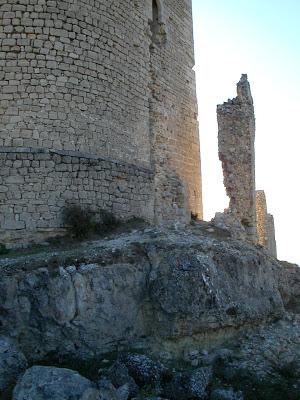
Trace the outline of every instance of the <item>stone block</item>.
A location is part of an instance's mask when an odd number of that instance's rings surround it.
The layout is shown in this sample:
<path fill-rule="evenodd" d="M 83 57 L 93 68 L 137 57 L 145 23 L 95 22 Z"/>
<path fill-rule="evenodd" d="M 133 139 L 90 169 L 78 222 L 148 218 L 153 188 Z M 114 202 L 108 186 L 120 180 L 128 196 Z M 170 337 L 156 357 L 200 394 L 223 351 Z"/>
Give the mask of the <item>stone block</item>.
<path fill-rule="evenodd" d="M 6 177 L 5 182 L 8 184 L 20 184 L 24 183 L 24 177 L 20 175 L 13 175 Z"/>
<path fill-rule="evenodd" d="M 10 217 L 5 217 L 4 215 L 4 221 L 2 229 L 11 230 L 21 230 L 25 228 L 25 222 L 23 221 L 17 221 L 13 219 Z"/>

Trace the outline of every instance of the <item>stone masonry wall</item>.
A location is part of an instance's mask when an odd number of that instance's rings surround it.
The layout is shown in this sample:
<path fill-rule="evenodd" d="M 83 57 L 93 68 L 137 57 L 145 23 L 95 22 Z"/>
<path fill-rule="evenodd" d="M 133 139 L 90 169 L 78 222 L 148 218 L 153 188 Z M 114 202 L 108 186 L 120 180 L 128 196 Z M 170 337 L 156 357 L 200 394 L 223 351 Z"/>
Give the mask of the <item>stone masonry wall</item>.
<path fill-rule="evenodd" d="M 133 2 L 98 0 L 26 0 L 22 1 L 9 0 L 0 2 L 0 116 L 0 145 L 34 147 L 77 151 L 109 157 L 149 166 L 150 162 L 149 116 L 149 49 L 148 20 L 144 7 Z"/>
<path fill-rule="evenodd" d="M 257 227 L 258 243 L 263 246 L 267 248 L 271 255 L 276 257 L 277 255 L 275 232 L 274 219 L 272 215 L 267 213 L 267 203 L 265 194 L 263 190 L 258 190 L 260 191 L 256 191 L 256 207 L 257 223 Z"/>
<path fill-rule="evenodd" d="M 24 161 L 41 161 L 35 159 L 42 148 L 46 154 L 57 154 L 61 151 L 84 153 L 91 159 L 111 159 L 132 164 L 153 171 L 155 184 L 149 204 L 155 209 L 143 211 L 147 219 L 151 213 L 157 222 L 181 219 L 188 220 L 191 212 L 202 218 L 200 155 L 195 87 L 192 26 L 192 9 L 191 0 L 146 0 L 127 2 L 119 0 L 9 0 L 0 2 L 0 146 L 16 150 L 17 158 L 20 154 L 17 149 L 30 148 L 35 157 Z M 16 183 L 12 192 L 5 191 L 4 201 L 10 201 L 11 205 L 1 202 L 0 221 L 12 217 L 21 191 L 30 192 L 21 183 Z M 60 188 L 59 193 L 68 192 L 69 177 L 58 174 L 61 164 L 59 160 L 57 166 L 53 166 L 53 179 Z M 43 188 L 45 174 L 30 165 L 30 178 Z M 59 219 L 51 208 L 51 213 L 43 221 L 49 221 L 49 230 Z M 40 206 L 50 210 L 48 194 L 39 196 Z M 125 180 L 130 184 L 132 177 L 130 173 Z M 106 182 L 99 176 L 98 186 Z M 6 156 L 9 162 L 12 153 L 8 152 Z M 12 165 L 11 174 L 18 173 Z M 90 175 L 98 174 L 90 168 Z M 50 161 L 57 162 L 54 156 Z M 83 190 L 78 186 L 78 193 Z M 17 211 L 14 218 L 19 218 Z"/>
<path fill-rule="evenodd" d="M 41 240 L 59 232 L 62 227 L 62 210 L 65 205 L 73 203 L 96 210 L 101 208 L 111 210 L 120 217 L 140 216 L 151 221 L 153 217 L 153 201 L 154 179 L 152 171 L 144 168 L 138 168 L 133 165 L 96 157 L 92 157 L 69 151 L 48 151 L 41 149 L 11 148 L 0 148 L 0 242 L 11 243 L 22 241 L 23 243 L 32 240 Z"/>
<path fill-rule="evenodd" d="M 237 86 L 237 96 L 236 98 L 218 106 L 217 110 L 219 129 L 219 157 L 222 163 L 224 174 L 224 182 L 230 201 L 229 210 L 242 224 L 245 228 L 248 236 L 252 241 L 256 241 L 256 216 L 255 193 L 255 151 L 254 147 L 255 135 L 255 119 L 253 102 L 249 84 L 247 79 L 247 75 L 243 75 Z"/>

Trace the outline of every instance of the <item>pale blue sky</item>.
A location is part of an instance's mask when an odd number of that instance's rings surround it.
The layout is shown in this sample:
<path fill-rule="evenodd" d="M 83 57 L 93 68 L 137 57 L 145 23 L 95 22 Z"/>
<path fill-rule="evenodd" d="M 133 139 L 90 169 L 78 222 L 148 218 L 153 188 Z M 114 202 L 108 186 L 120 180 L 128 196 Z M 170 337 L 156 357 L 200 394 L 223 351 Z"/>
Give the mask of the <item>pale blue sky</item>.
<path fill-rule="evenodd" d="M 264 189 L 267 196 L 269 210 L 275 217 L 278 251 L 279 258 L 300 263 L 300 245 L 298 241 L 298 230 L 300 226 L 299 197 L 299 168 L 300 134 L 299 124 L 300 114 L 300 0 L 216 0 L 212 1 L 193 0 L 197 82 L 199 109 L 200 135 L 201 139 L 205 217 L 209 220 L 216 211 L 222 211 L 228 204 L 222 183 L 222 173 L 217 154 L 217 134 L 216 105 L 225 101 L 229 98 L 235 97 L 236 84 L 242 73 L 247 73 L 251 86 L 255 105 L 257 130 L 256 135 L 256 189 Z"/>

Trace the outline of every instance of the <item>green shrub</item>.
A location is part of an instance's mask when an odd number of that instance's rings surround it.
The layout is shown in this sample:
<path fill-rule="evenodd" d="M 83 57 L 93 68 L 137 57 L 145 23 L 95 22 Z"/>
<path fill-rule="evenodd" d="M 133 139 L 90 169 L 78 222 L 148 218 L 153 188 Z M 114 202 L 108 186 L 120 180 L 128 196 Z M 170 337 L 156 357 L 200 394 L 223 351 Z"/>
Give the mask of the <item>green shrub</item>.
<path fill-rule="evenodd" d="M 6 247 L 5 244 L 1 243 L 0 244 L 0 255 L 5 255 L 9 253 L 9 251 Z"/>
<path fill-rule="evenodd" d="M 87 208 L 83 208 L 78 205 L 71 205 L 66 207 L 63 211 L 63 222 L 72 237 L 79 239 L 83 239 L 88 237 L 93 234 L 97 234 L 101 235 L 106 234 L 112 232 L 120 225 L 120 221 L 110 212 L 105 210 L 101 210 L 98 212 L 94 212 Z"/>
<path fill-rule="evenodd" d="M 198 213 L 191 212 L 191 219 L 192 221 L 196 221 L 199 220 Z"/>
<path fill-rule="evenodd" d="M 72 205 L 64 208 L 63 213 L 63 222 L 66 227 L 71 235 L 76 238 L 81 239 L 85 238 L 94 231 L 93 214 L 89 208 L 84 209 L 78 205 Z"/>
<path fill-rule="evenodd" d="M 99 218 L 99 220 L 96 225 L 96 229 L 97 233 L 101 234 L 104 233 L 109 233 L 113 231 L 120 225 L 120 221 L 110 212 L 105 210 L 100 210 L 98 218 Z"/>

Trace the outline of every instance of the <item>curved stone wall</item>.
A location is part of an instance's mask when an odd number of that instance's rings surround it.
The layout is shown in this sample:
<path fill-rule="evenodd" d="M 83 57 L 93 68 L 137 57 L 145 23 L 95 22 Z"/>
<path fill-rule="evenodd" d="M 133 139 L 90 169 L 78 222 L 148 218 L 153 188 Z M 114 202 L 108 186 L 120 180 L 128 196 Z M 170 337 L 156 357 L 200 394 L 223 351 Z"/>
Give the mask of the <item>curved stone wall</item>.
<path fill-rule="evenodd" d="M 111 210 L 120 218 L 141 217 L 150 221 L 153 220 L 153 171 L 130 164 L 97 157 L 91 157 L 77 152 L 65 151 L 48 151 L 44 149 L 12 148 L 0 148 L 0 241 L 12 245 L 19 242 L 26 243 L 43 240 L 50 236 L 54 236 L 62 230 L 62 209 L 69 204 L 80 204 L 83 208 L 88 207 L 94 210 L 105 209 Z"/>
<path fill-rule="evenodd" d="M 150 163 L 150 153 L 148 92 L 149 70 L 149 48 L 148 21 L 142 6 L 140 10 L 134 2 L 96 0 L 34 0 L 18 2 L 14 0 L 9 0 L 0 6 L 0 31 L 1 35 L 0 72 L 1 77 L 0 96 L 1 119 L 0 130 L 0 145 L 33 147 L 79 151 L 147 165 Z"/>
<path fill-rule="evenodd" d="M 60 214 L 71 187 L 72 197 L 84 206 L 91 204 L 114 211 L 113 203 L 123 202 L 124 196 L 118 189 L 118 176 L 113 173 L 109 176 L 116 191 L 111 193 L 112 201 L 102 201 L 103 189 L 107 185 L 106 174 L 99 173 L 98 165 L 90 164 L 86 185 L 79 183 L 77 172 L 85 168 L 85 159 L 106 159 L 112 163 L 133 165 L 137 171 L 148 170 L 147 179 L 137 175 L 131 189 L 132 174 L 122 171 L 122 179 L 130 189 L 128 200 L 131 206 L 122 208 L 124 218 L 134 214 L 158 222 L 181 220 L 188 221 L 192 212 L 202 218 L 200 158 L 194 71 L 191 0 L 143 0 L 139 1 L 107 0 L 9 0 L 0 2 L 0 151 L 4 170 L 0 178 L 0 231 L 7 237 L 6 233 L 19 236 L 19 231 L 39 229 L 52 230 L 60 227 Z M 52 154 L 72 154 L 71 168 Z M 35 189 L 31 211 L 26 210 L 32 183 Z M 49 194 L 49 173 L 53 183 L 58 189 L 56 194 Z M 146 192 L 146 197 L 140 198 Z"/>

